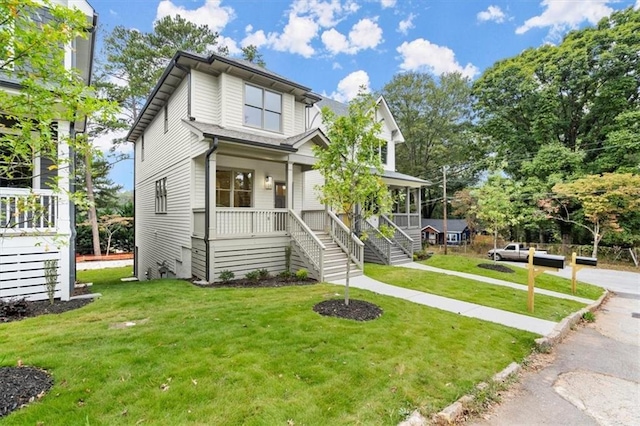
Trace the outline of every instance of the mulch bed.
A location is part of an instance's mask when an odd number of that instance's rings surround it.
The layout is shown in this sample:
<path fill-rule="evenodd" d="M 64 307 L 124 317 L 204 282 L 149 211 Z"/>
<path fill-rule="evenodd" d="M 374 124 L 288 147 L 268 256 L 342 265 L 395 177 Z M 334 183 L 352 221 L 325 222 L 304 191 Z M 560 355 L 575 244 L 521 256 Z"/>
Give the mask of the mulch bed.
<path fill-rule="evenodd" d="M 488 263 L 484 263 L 476 265 L 481 268 L 492 270 L 505 273 L 512 273 L 516 272 L 512 269 L 506 266 L 500 264 Z"/>
<path fill-rule="evenodd" d="M 11 412 L 33 401 L 42 397 L 53 385 L 53 380 L 47 372 L 36 368 L 23 366 L 24 367 L 0 367 L 0 417 L 6 416 Z"/>
<path fill-rule="evenodd" d="M 350 299 L 348 307 L 343 299 L 330 299 L 319 303 L 314 306 L 313 310 L 321 315 L 355 320 L 358 321 L 367 321 L 379 318 L 383 312 L 381 308 L 374 304 L 365 301 Z"/>
<path fill-rule="evenodd" d="M 94 300 L 90 298 L 86 299 L 75 299 L 68 301 L 54 300 L 54 304 L 50 304 L 49 300 L 33 301 L 29 301 L 22 299 L 14 299 L 6 301 L 0 301 L 0 323 L 4 323 L 47 314 L 57 314 L 80 308 L 92 302 Z M 91 293 L 88 287 L 82 287 L 75 289 L 73 296 Z"/>
<path fill-rule="evenodd" d="M 275 287 L 296 286 L 311 285 L 316 283 L 316 281 L 312 279 L 301 280 L 295 277 L 289 278 L 284 278 L 276 276 L 265 279 L 259 280 L 238 279 L 229 281 L 228 283 L 220 282 L 205 284 L 199 284 L 196 282 L 192 283 L 198 287 L 209 288 L 225 288 L 229 287 L 234 288 L 258 288 Z"/>

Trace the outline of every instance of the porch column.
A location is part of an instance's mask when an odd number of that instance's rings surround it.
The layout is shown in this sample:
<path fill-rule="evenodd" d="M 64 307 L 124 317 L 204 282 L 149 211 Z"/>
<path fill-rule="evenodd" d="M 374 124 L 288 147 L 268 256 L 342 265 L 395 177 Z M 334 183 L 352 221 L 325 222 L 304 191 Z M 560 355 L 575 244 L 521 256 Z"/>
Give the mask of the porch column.
<path fill-rule="evenodd" d="M 287 187 L 287 209 L 293 209 L 293 162 L 287 162 L 286 174 L 287 178 L 286 189 Z"/>
<path fill-rule="evenodd" d="M 69 245 L 76 243 L 71 240 L 71 216 L 69 196 L 64 191 L 58 194 L 57 221 L 56 225 L 58 241 L 53 240 L 53 244 L 57 246 L 60 254 L 59 264 L 58 262 L 61 289 L 60 298 L 65 301 L 70 299 L 72 289 L 75 283 L 70 281 L 70 271 L 71 267 L 70 250 Z M 70 123 L 65 121 L 60 121 L 58 124 L 58 160 L 60 165 L 68 165 L 71 160 L 70 156 L 69 147 L 66 141 L 70 133 Z M 58 186 L 62 189 L 70 189 L 69 168 L 63 166 L 58 169 Z M 41 170 L 37 168 L 37 174 Z"/>
<path fill-rule="evenodd" d="M 216 181 L 217 159 L 217 152 L 214 152 L 210 157 L 210 170 L 211 176 L 209 177 L 210 181 L 209 196 L 209 219 L 210 217 L 209 226 L 209 238 L 215 238 L 217 233 L 216 216 L 216 208 L 217 204 L 216 195 Z"/>
<path fill-rule="evenodd" d="M 407 224 L 407 228 L 410 228 L 411 223 L 410 218 L 410 189 L 409 187 L 405 187 L 405 209 Z"/>

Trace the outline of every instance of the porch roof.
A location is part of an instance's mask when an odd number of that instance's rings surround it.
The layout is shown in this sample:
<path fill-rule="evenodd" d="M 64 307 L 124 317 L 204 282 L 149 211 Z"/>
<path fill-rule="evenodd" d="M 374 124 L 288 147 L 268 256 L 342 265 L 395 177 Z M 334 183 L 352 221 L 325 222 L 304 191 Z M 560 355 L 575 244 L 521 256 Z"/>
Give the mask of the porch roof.
<path fill-rule="evenodd" d="M 392 184 L 396 183 L 402 185 L 406 185 L 414 187 L 420 187 L 431 184 L 430 182 L 416 177 L 397 172 L 396 171 L 384 170 L 382 175 L 383 179 L 391 180 Z"/>
<path fill-rule="evenodd" d="M 465 231 L 468 227 L 466 220 L 462 219 L 447 219 L 447 229 L 448 233 L 461 233 Z M 439 233 L 443 232 L 444 226 L 443 219 L 422 219 L 422 229 L 430 228 Z"/>
<path fill-rule="evenodd" d="M 322 143 L 327 144 L 328 140 L 324 134 L 320 129 L 313 129 L 303 133 L 287 138 L 283 138 L 271 137 L 249 132 L 225 128 L 219 125 L 193 120 L 193 121 L 182 119 L 183 123 L 199 134 L 203 137 L 217 137 L 232 142 L 281 150 L 289 152 L 296 152 L 301 144 L 315 138 Z"/>

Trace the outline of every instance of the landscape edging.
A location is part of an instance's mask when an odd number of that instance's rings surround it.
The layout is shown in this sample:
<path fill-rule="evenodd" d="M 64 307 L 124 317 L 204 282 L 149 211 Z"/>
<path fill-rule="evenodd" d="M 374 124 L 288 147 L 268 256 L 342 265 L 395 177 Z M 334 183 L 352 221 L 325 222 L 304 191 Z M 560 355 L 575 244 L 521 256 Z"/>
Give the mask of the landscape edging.
<path fill-rule="evenodd" d="M 603 295 L 593 303 L 578 311 L 568 316 L 558 323 L 549 335 L 539 338 L 535 340 L 536 350 L 540 352 L 547 352 L 561 341 L 578 322 L 586 312 L 593 312 L 597 310 L 609 295 L 609 291 L 605 289 Z M 464 395 L 456 401 L 437 413 L 433 417 L 434 423 L 438 423 L 450 424 L 456 421 L 464 414 L 466 406 L 475 399 L 473 395 Z M 511 376 L 518 374 L 522 368 L 520 364 L 513 362 L 501 371 L 495 374 L 492 379 L 495 382 L 504 382 Z M 426 426 L 428 423 L 427 419 L 416 409 L 409 418 L 397 425 L 400 426 Z M 486 387 L 486 383 L 481 383 L 476 386 L 480 389 Z"/>

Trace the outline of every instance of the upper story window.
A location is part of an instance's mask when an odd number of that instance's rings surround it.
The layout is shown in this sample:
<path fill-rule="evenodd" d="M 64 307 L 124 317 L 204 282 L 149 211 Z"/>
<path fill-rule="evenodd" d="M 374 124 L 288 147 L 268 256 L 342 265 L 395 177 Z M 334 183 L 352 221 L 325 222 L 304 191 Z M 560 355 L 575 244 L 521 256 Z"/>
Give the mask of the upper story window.
<path fill-rule="evenodd" d="M 388 146 L 386 141 L 384 141 L 381 143 L 380 150 L 380 156 L 381 162 L 384 166 L 385 165 L 387 164 L 388 150 Z"/>
<path fill-rule="evenodd" d="M 244 119 L 244 124 L 248 126 L 260 128 L 271 131 L 278 132 L 282 132 L 282 95 L 278 93 L 247 84 L 245 84 Z"/>

